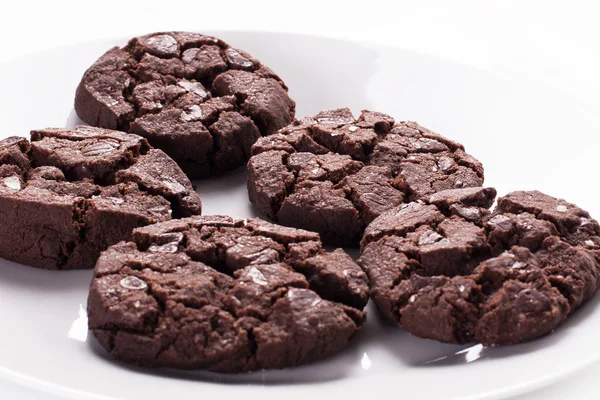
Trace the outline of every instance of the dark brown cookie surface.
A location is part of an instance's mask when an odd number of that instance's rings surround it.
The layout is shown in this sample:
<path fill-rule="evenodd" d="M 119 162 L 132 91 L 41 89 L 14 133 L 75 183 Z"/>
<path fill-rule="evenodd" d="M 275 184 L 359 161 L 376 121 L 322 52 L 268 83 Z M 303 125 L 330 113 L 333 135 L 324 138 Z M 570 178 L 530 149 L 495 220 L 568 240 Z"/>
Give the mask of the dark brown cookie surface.
<path fill-rule="evenodd" d="M 74 130 L 50 129 L 31 131 L 31 142 L 23 138 L 13 137 L 0 141 L 0 257 L 24 264 L 47 269 L 93 268 L 101 251 L 120 241 L 129 239 L 134 228 L 170 219 L 201 214 L 201 200 L 185 175 L 173 160 L 160 150 L 150 148 L 146 140 L 136 135 L 90 127 L 78 127 Z"/>
<path fill-rule="evenodd" d="M 233 48 L 217 38 L 194 33 L 178 32 L 165 32 L 134 38 L 123 48 L 115 47 L 98 59 L 85 73 L 76 93 L 75 108 L 80 118 L 90 125 L 139 134 L 147 139 L 151 145 L 164 151 L 175 160 L 192 179 L 223 173 L 243 165 L 249 157 L 252 144 L 262 135 L 270 135 L 291 122 L 295 112 L 295 103 L 289 98 L 285 84 L 272 71 L 244 52 Z"/>
<path fill-rule="evenodd" d="M 536 191 L 511 193 L 499 199 L 493 214 L 489 210 L 495 195 L 494 189 L 468 188 L 440 192 L 433 195 L 425 202 L 413 202 L 382 214 L 365 230 L 359 262 L 369 275 L 373 298 L 384 315 L 411 333 L 421 337 L 454 343 L 478 342 L 486 345 L 518 343 L 534 339 L 550 332 L 596 292 L 599 286 L 600 226 L 587 212 L 570 203 Z"/>
<path fill-rule="evenodd" d="M 253 155 L 248 164 L 249 170 L 248 190 L 250 199 L 260 211 L 273 220 L 283 224 L 319 232 L 324 242 L 342 245 L 358 243 L 366 226 L 382 213 L 401 204 L 425 198 L 438 191 L 456 188 L 481 186 L 483 182 L 483 167 L 477 160 L 465 153 L 463 146 L 428 130 L 412 122 L 395 123 L 391 117 L 381 113 L 364 111 L 357 120 L 347 108 L 319 113 L 314 117 L 296 121 L 275 135 L 259 139 L 252 149 Z"/>
<path fill-rule="evenodd" d="M 311 362 L 334 354 L 343 348 L 364 322 L 365 315 L 362 310 L 368 301 L 369 292 L 366 274 L 343 250 L 328 252 L 323 250 L 317 233 L 279 226 L 256 219 L 236 220 L 222 216 L 204 216 L 171 221 L 136 229 L 133 235 L 133 242 L 116 244 L 104 252 L 97 263 L 88 301 L 88 319 L 90 328 L 103 347 L 119 360 L 139 365 L 232 372 L 269 368 L 282 368 Z"/>

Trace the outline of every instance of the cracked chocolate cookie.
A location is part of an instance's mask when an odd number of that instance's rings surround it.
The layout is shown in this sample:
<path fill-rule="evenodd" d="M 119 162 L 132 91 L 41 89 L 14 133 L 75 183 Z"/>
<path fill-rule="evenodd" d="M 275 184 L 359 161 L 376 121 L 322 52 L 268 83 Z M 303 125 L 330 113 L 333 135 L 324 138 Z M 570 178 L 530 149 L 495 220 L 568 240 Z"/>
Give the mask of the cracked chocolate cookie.
<path fill-rule="evenodd" d="M 167 32 L 132 38 L 124 48 L 112 48 L 95 62 L 85 73 L 76 91 L 75 109 L 80 118 L 90 125 L 134 133 L 145 137 L 153 147 L 161 149 L 174 159 L 191 179 L 204 178 L 226 172 L 242 165 L 248 160 L 252 144 L 262 135 L 270 135 L 291 122 L 295 112 L 295 102 L 289 98 L 285 84 L 275 73 L 243 51 L 235 49 L 216 38 L 195 33 Z"/>
<path fill-rule="evenodd" d="M 465 153 L 463 146 L 428 130 L 412 122 L 395 123 L 391 117 L 381 113 L 365 111 L 356 120 L 348 108 L 322 112 L 313 117 L 295 121 L 275 135 L 259 139 L 252 149 L 252 156 L 248 163 L 249 172 L 248 187 L 250 201 L 266 216 L 278 223 L 319 232 L 324 243 L 342 245 L 358 244 L 366 226 L 382 213 L 401 204 L 425 198 L 436 192 L 448 189 L 481 186 L 483 182 L 483 167 L 477 160 Z"/>
<path fill-rule="evenodd" d="M 132 242 L 123 242 L 111 247 L 102 254 L 96 266 L 88 300 L 88 315 L 89 327 L 101 345 L 117 359 L 142 366 L 208 370 L 223 372 L 232 372 L 300 365 L 331 356 L 345 347 L 364 321 L 366 315 L 362 310 L 368 301 L 369 293 L 366 274 L 342 249 L 325 252 L 316 233 L 275 225 L 258 219 L 238 220 L 223 216 L 203 216 L 165 222 L 134 230 Z"/>
<path fill-rule="evenodd" d="M 528 341 L 549 333 L 561 323 L 579 306 L 594 295 L 599 286 L 600 226 L 587 212 L 568 202 L 534 191 L 513 192 L 499 199 L 493 214 L 488 210 L 495 196 L 495 189 L 467 188 L 439 192 L 429 197 L 426 202 L 415 202 L 398 207 L 381 215 L 365 231 L 359 263 L 369 275 L 373 298 L 383 315 L 416 336 L 452 343 L 478 342 L 487 345 L 513 344 Z"/>
<path fill-rule="evenodd" d="M 101 251 L 122 240 L 129 240 L 134 228 L 170 219 L 201 214 L 200 198 L 181 169 L 161 150 L 151 149 L 146 140 L 139 136 L 110 130 L 80 126 L 74 130 L 50 129 L 31 131 L 31 142 L 24 138 L 12 137 L 0 141 L 0 257 L 31 266 L 48 269 L 93 268 Z"/>

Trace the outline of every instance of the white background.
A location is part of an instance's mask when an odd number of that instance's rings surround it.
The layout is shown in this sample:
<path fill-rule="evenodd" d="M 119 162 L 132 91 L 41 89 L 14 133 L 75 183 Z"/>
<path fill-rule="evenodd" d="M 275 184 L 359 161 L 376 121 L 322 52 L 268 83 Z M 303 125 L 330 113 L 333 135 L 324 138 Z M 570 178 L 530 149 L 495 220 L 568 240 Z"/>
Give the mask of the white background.
<path fill-rule="evenodd" d="M 447 0 L 377 1 L 318 1 L 282 0 L 276 1 L 196 0 L 191 2 L 171 1 L 155 1 L 131 2 L 109 0 L 89 1 L 82 0 L 77 2 L 43 1 L 3 2 L 0 13 L 0 62 L 44 49 L 96 39 L 127 36 L 161 30 L 248 30 L 305 33 L 386 43 L 481 68 L 501 75 L 522 77 L 543 82 L 566 93 L 600 114 L 597 94 L 600 90 L 600 7 L 593 1 L 531 1 L 523 0 L 485 1 Z M 600 382 L 596 377 L 600 372 L 598 366 L 567 381 L 523 398 L 529 400 L 576 399 L 600 399 Z M 15 388 L 0 394 L 1 399 L 33 399 L 38 397 Z M 44 68 L 44 60 L 40 59 L 38 68 Z"/>

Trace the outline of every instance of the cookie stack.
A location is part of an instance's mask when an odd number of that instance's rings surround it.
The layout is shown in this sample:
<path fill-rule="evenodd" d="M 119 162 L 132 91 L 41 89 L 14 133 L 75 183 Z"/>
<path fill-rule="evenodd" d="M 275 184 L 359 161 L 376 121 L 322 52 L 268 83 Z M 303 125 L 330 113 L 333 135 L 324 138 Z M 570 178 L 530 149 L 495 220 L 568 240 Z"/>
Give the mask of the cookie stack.
<path fill-rule="evenodd" d="M 497 200 L 494 188 L 484 187 L 484 168 L 463 146 L 413 122 L 401 122 L 381 112 L 364 111 L 357 117 L 348 109 L 325 110 L 314 116 L 295 119 L 295 104 L 281 78 L 250 55 L 215 38 L 195 33 L 169 32 L 134 38 L 124 47 L 110 49 L 86 71 L 75 94 L 75 111 L 90 127 L 32 130 L 30 140 L 13 136 L 0 142 L 0 257 L 34 267 L 57 270 L 95 268 L 88 298 L 88 326 L 100 344 L 116 359 L 136 365 L 233 372 L 294 366 L 319 360 L 343 350 L 366 321 L 365 307 L 370 297 L 384 317 L 414 335 L 443 342 L 506 345 L 533 340 L 550 332 L 598 291 L 600 267 L 600 225 L 578 206 L 536 191 L 514 191 Z M 249 199 L 269 222 L 257 218 L 241 220 L 221 215 L 202 215 L 201 200 L 189 179 L 214 179 L 247 163 Z M 342 249 L 328 251 L 326 245 L 360 247 L 360 256 L 356 262 Z"/>

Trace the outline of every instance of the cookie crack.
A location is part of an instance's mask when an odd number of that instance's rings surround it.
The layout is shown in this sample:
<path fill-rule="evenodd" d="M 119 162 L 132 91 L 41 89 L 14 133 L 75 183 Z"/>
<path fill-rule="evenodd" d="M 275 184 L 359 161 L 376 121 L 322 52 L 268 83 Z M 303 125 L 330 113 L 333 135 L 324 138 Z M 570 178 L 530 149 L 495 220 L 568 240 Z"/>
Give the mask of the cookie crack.
<path fill-rule="evenodd" d="M 244 106 L 246 102 L 250 96 L 246 93 L 235 92 L 233 95 L 236 99 L 235 103 L 235 111 L 241 115 L 250 119 L 254 125 L 258 128 L 259 126 L 264 125 L 260 120 L 258 115 L 252 115 L 247 112 Z M 260 128 L 258 130 L 262 136 L 266 136 Z M 223 96 L 216 96 L 219 97 L 225 97 Z"/>
<path fill-rule="evenodd" d="M 286 185 L 286 193 L 285 197 L 288 197 L 295 192 L 296 185 L 299 183 L 298 180 L 299 171 L 296 170 L 289 165 L 289 160 L 290 154 L 286 152 L 286 153 L 282 154 L 282 161 L 284 166 L 286 167 L 287 171 L 294 175 L 294 179 L 293 182 L 288 185 Z M 285 200 L 285 199 L 286 198 L 282 199 L 281 204 Z"/>
<path fill-rule="evenodd" d="M 365 167 L 363 166 L 356 172 L 348 175 L 343 178 L 334 188 L 340 188 L 344 191 L 346 199 L 350 201 L 358 212 L 360 220 L 362 224 L 361 233 L 368 224 L 366 220 L 366 216 L 367 212 L 364 207 L 366 206 L 360 204 L 359 195 L 357 189 L 345 183 L 344 184 L 346 178 L 356 175 Z M 375 184 L 380 187 L 386 187 L 386 185 L 376 180 Z M 363 195 L 370 194 L 375 194 L 375 192 L 371 191 L 366 193 L 363 193 Z M 398 189 L 394 188 L 388 180 L 387 184 L 393 188 L 397 190 Z M 398 191 L 404 196 L 407 194 L 399 190 Z"/>
<path fill-rule="evenodd" d="M 246 365 L 252 364 L 253 363 L 255 358 L 258 351 L 258 343 L 255 336 L 254 331 L 255 327 L 250 327 L 249 329 L 245 329 L 247 336 L 249 350 L 249 354 L 246 358 Z"/>
<path fill-rule="evenodd" d="M 298 172 L 289 166 L 288 162 L 290 154 L 286 152 L 282 154 L 282 162 L 287 171 L 293 175 L 294 179 L 290 182 L 286 183 L 284 192 L 282 196 L 277 196 L 274 203 L 271 205 L 274 217 L 276 216 L 280 210 L 284 202 L 287 198 L 295 193 L 296 186 L 298 183 Z"/>
<path fill-rule="evenodd" d="M 311 124 L 311 126 L 309 126 L 307 130 L 309 133 L 309 137 L 318 144 L 329 150 L 330 152 L 337 153 L 337 149 L 339 146 L 339 142 L 337 146 L 333 147 L 329 145 L 315 134 L 314 128 Z M 338 130 L 338 128 L 335 129 Z"/>
<path fill-rule="evenodd" d="M 481 171 L 480 171 L 475 168 L 473 168 L 471 164 L 463 159 L 463 158 L 457 155 L 456 156 L 456 152 L 452 152 L 452 158 L 456 161 L 458 165 L 468 169 L 476 174 L 479 178 L 484 179 L 484 174 L 483 170 Z"/>
<path fill-rule="evenodd" d="M 185 199 L 189 198 L 190 194 L 186 192 L 179 197 L 179 194 L 169 195 L 163 192 L 158 188 L 154 189 L 145 184 L 142 179 L 136 179 L 129 177 L 120 180 L 117 184 L 116 180 L 112 185 L 127 184 L 135 184 L 141 195 L 149 197 L 154 196 L 159 197 L 169 202 L 169 208 L 173 218 L 183 218 L 181 207 L 178 203 L 185 203 Z M 164 176 L 163 172 L 167 167 L 159 163 L 159 176 Z M 128 168 L 121 170 L 125 172 Z"/>
<path fill-rule="evenodd" d="M 89 228 L 86 222 L 86 214 L 89 208 L 89 203 L 88 199 L 82 199 L 74 203 L 72 207 L 72 213 L 73 225 L 78 226 L 78 238 L 74 241 L 69 242 L 66 244 L 67 248 L 67 254 L 62 254 L 63 252 L 61 248 L 61 255 L 65 258 L 59 259 L 57 265 L 57 269 L 62 270 L 67 263 L 74 251 L 76 247 L 82 245 L 87 242 L 87 231 Z"/>

